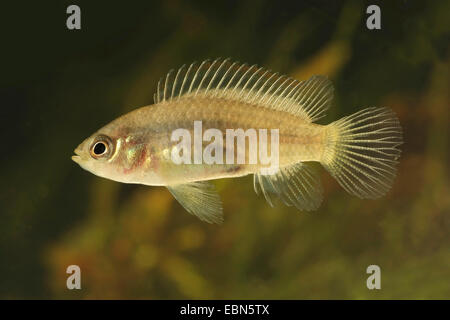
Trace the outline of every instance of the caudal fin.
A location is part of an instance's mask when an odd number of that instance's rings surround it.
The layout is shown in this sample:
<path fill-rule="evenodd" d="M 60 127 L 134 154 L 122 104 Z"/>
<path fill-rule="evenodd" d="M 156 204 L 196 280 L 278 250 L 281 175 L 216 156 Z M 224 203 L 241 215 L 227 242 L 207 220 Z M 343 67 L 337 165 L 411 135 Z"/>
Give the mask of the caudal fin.
<path fill-rule="evenodd" d="M 397 117 L 389 108 L 372 108 L 363 109 L 363 110 L 327 125 L 327 143 L 321 161 L 324 166 L 346 191 L 361 198 L 377 198 L 383 196 L 392 186 L 396 173 L 396 166 L 401 152 L 398 146 L 402 144 L 402 130 Z"/>

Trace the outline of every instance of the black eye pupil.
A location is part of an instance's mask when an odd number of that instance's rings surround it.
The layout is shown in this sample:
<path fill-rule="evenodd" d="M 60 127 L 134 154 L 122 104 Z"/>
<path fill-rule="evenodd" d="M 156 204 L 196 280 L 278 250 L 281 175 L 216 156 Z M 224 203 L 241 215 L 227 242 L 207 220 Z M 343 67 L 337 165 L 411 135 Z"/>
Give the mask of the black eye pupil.
<path fill-rule="evenodd" d="M 98 143 L 94 146 L 94 150 L 93 150 L 96 155 L 100 155 L 104 153 L 106 150 L 106 145 L 104 143 L 100 142 Z"/>

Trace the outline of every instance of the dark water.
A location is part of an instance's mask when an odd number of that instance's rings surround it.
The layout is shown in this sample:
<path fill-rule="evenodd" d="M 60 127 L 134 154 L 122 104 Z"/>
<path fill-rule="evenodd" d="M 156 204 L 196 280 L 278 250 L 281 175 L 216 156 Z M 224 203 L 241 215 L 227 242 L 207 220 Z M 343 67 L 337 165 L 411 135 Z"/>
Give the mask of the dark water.
<path fill-rule="evenodd" d="M 366 1 L 295 1 L 282 5 L 274 1 L 230 1 L 215 5 L 210 1 L 188 2 L 172 0 L 159 2 L 136 2 L 77 1 L 82 13 L 82 30 L 70 31 L 65 26 L 69 1 L 8 5 L 3 9 L 1 62 L 2 129 L 0 240 L 0 298 L 264 298 L 268 299 L 335 298 L 450 298 L 450 260 L 449 109 L 449 1 L 381 1 L 381 30 L 367 30 Z M 316 213 L 302 213 L 281 204 L 273 208 L 254 194 L 251 177 L 216 182 L 224 203 L 225 223 L 221 226 L 205 224 L 185 212 L 165 188 L 124 185 L 99 178 L 83 170 L 70 160 L 74 148 L 95 130 L 125 112 L 151 103 L 158 79 L 170 69 L 192 61 L 225 56 L 263 66 L 303 80 L 314 74 L 329 75 L 335 86 L 335 101 L 323 124 L 368 106 L 388 106 L 396 112 L 403 126 L 405 142 L 395 185 L 386 197 L 376 200 L 361 200 L 349 195 L 323 170 L 325 201 Z M 66 267 L 73 264 L 80 265 L 82 272 L 82 290 L 69 291 L 66 287 Z M 382 289 L 370 291 L 366 286 L 366 267 L 373 264 L 379 265 L 382 273 Z"/>

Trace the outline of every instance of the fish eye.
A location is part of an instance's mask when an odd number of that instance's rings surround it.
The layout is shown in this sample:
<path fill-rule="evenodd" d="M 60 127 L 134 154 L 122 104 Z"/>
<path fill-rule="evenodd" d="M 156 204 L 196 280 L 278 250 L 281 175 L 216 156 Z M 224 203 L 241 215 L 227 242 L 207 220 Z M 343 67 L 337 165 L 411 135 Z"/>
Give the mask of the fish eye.
<path fill-rule="evenodd" d="M 93 153 L 98 156 L 102 155 L 103 154 L 107 151 L 107 147 L 105 143 L 103 142 L 98 142 L 94 145 L 93 149 Z"/>
<path fill-rule="evenodd" d="M 95 159 L 104 158 L 108 158 L 111 153 L 111 148 L 112 150 L 113 146 L 111 139 L 106 136 L 102 135 L 99 135 L 94 141 L 91 146 L 90 151 L 91 156 Z"/>

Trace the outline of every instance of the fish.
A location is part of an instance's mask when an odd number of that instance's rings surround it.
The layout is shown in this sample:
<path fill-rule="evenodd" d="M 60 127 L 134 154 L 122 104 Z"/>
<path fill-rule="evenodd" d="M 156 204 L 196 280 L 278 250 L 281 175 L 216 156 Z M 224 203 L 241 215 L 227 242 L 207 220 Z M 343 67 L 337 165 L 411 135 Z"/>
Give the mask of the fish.
<path fill-rule="evenodd" d="M 306 80 L 300 81 L 258 66 L 220 58 L 182 66 L 176 70 L 172 70 L 158 82 L 153 105 L 144 106 L 123 115 L 101 128 L 82 142 L 75 150 L 72 159 L 84 169 L 98 176 L 119 182 L 167 187 L 176 200 L 189 212 L 205 222 L 219 224 L 223 222 L 223 204 L 211 180 L 240 177 L 252 174 L 254 190 L 273 206 L 276 199 L 303 212 L 317 210 L 323 201 L 323 189 L 315 162 L 320 163 L 347 192 L 362 199 L 374 199 L 384 196 L 391 188 L 395 179 L 401 151 L 399 147 L 403 142 L 401 125 L 395 113 L 387 107 L 369 107 L 325 125 L 316 122 L 325 116 L 333 100 L 334 90 L 331 81 L 324 75 L 315 75 Z M 251 151 L 259 150 L 259 157 L 265 147 L 266 154 L 276 155 L 276 166 L 270 169 L 267 161 L 251 159 Z M 268 146 L 254 144 L 268 139 L 269 131 L 272 145 Z M 228 132 L 234 133 L 228 145 Z"/>

